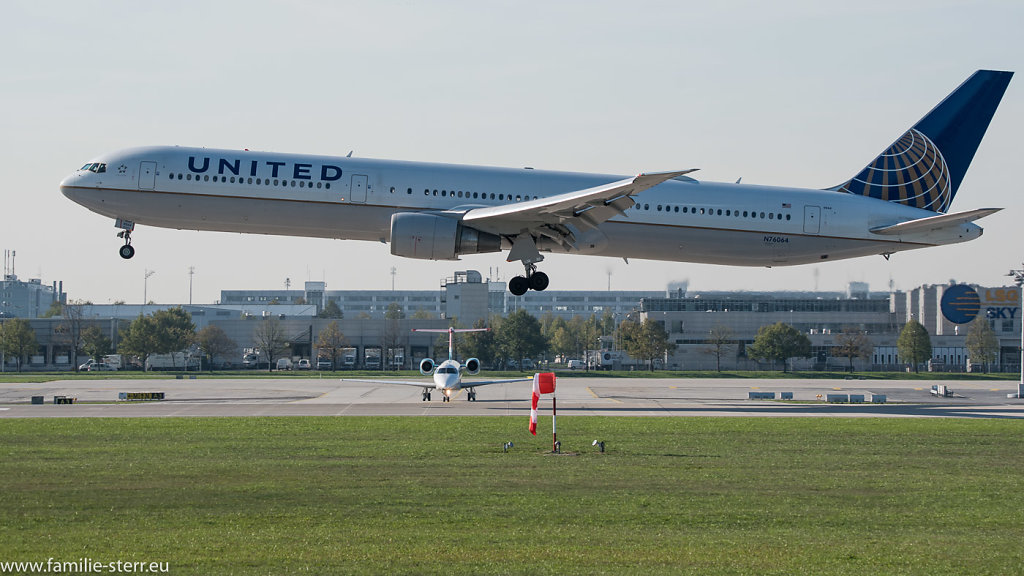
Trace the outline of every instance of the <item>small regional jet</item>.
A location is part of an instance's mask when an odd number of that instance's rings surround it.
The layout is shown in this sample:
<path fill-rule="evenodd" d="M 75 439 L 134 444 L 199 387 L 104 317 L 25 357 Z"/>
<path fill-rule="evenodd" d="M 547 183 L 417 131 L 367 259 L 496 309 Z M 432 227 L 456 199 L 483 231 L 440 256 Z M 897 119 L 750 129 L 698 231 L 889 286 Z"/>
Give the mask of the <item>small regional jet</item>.
<path fill-rule="evenodd" d="M 508 281 L 511 294 L 547 289 L 550 278 L 536 268 L 547 252 L 746 266 L 786 266 L 874 255 L 889 257 L 895 252 L 969 241 L 983 234 L 975 221 L 1000 209 L 981 208 L 952 213 L 948 211 L 1013 73 L 983 70 L 975 73 L 859 172 L 842 183 L 823 190 L 697 181 L 685 170 L 624 176 L 367 159 L 176 147 L 135 148 L 98 156 L 60 182 L 61 193 L 90 210 L 115 219 L 123 259 L 133 257 L 132 234 L 136 223 L 160 227 L 389 242 L 394 255 L 416 259 L 458 260 L 461 255 L 507 251 L 507 261 L 521 261 L 526 272 Z"/>
<path fill-rule="evenodd" d="M 477 375 L 480 370 L 480 361 L 476 358 L 469 358 L 463 366 L 454 357 L 454 333 L 488 331 L 490 328 L 466 329 L 447 328 L 449 329 L 413 329 L 413 331 L 420 332 L 449 333 L 449 358 L 437 365 L 431 358 L 424 358 L 420 364 L 420 371 L 424 376 L 433 375 L 433 383 L 427 383 L 420 381 L 369 379 L 342 379 L 343 382 L 353 382 L 417 386 L 423 388 L 422 401 L 431 401 L 431 390 L 441 390 L 443 403 L 450 401 L 452 394 L 461 389 L 467 389 L 467 401 L 476 401 L 475 387 L 492 384 L 527 381 L 529 378 L 476 381 L 462 381 L 462 374 Z"/>

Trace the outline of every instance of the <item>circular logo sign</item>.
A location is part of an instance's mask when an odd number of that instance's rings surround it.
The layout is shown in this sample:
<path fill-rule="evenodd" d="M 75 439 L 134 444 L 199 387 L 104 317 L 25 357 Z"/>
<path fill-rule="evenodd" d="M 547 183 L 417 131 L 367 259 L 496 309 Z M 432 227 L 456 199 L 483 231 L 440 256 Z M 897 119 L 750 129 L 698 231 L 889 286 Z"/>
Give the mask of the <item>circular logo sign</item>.
<path fill-rule="evenodd" d="M 978 292 L 968 285 L 955 285 L 945 289 L 941 299 L 940 306 L 944 317 L 949 321 L 956 324 L 968 324 L 976 318 L 980 310 L 980 298 Z"/>

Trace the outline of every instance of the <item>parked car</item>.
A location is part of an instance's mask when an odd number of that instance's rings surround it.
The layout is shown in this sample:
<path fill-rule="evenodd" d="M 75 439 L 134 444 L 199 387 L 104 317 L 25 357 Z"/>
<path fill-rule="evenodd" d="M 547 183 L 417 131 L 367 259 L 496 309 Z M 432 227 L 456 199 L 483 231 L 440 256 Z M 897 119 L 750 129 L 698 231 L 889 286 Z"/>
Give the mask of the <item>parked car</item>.
<path fill-rule="evenodd" d="M 567 364 L 567 368 L 572 370 L 581 369 L 585 367 L 582 360 L 569 360 Z"/>
<path fill-rule="evenodd" d="M 333 370 L 333 362 L 328 359 L 319 358 L 316 365 L 316 369 L 321 371 L 326 370 L 328 371 Z"/>
<path fill-rule="evenodd" d="M 299 370 L 311 370 L 311 365 L 310 360 L 303 358 L 298 361 L 297 368 Z"/>
<path fill-rule="evenodd" d="M 87 371 L 115 371 L 118 369 L 112 365 L 101 362 L 93 363 L 87 367 Z"/>
<path fill-rule="evenodd" d="M 291 359 L 287 358 L 279 358 L 276 364 L 276 370 L 293 370 L 293 363 Z"/>
<path fill-rule="evenodd" d="M 81 371 L 88 371 L 90 367 L 91 366 L 97 362 L 93 359 L 91 359 L 81 365 L 77 368 Z"/>

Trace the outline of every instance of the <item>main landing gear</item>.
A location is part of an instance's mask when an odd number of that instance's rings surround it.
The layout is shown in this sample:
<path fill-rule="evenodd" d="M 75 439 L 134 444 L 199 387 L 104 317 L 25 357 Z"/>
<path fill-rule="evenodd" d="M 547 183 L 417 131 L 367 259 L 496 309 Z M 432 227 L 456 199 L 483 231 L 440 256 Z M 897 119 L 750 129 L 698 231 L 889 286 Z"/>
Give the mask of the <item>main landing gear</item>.
<path fill-rule="evenodd" d="M 549 277 L 544 273 L 536 270 L 536 264 L 525 264 L 526 272 L 526 276 L 517 276 L 511 279 L 508 284 L 508 289 L 513 295 L 520 296 L 525 294 L 528 290 L 543 291 L 549 286 Z"/>
<path fill-rule="evenodd" d="M 123 238 L 125 243 L 119 250 L 120 256 L 124 259 L 130 259 L 135 255 L 135 250 L 131 245 L 131 234 L 134 229 L 134 222 L 121 219 L 117 219 L 114 226 L 122 230 L 117 235 L 118 238 Z"/>
<path fill-rule="evenodd" d="M 429 401 L 431 400 L 431 396 L 430 389 L 426 388 L 424 388 L 424 390 L 422 394 L 422 401 Z"/>
<path fill-rule="evenodd" d="M 545 273 L 537 271 L 536 264 L 543 261 L 544 257 L 540 253 L 532 236 L 524 231 L 515 238 L 507 260 L 511 262 L 519 259 L 525 267 L 525 276 L 516 276 L 509 281 L 508 286 L 509 292 L 516 296 L 523 296 L 528 290 L 543 291 L 549 286 L 549 278 Z"/>
<path fill-rule="evenodd" d="M 476 399 L 476 393 L 474 388 L 467 388 L 467 400 L 472 402 L 477 400 Z"/>

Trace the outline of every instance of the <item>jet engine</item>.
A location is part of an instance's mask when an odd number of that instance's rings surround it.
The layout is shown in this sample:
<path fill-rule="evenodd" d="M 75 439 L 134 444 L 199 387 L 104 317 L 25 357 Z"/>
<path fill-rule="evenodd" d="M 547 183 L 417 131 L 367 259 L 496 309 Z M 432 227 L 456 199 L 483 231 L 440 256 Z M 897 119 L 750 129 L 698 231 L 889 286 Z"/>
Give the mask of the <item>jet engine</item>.
<path fill-rule="evenodd" d="M 426 213 L 405 212 L 393 214 L 391 221 L 391 253 L 398 256 L 420 259 L 439 260 L 457 260 L 460 254 L 469 254 L 497 252 L 501 250 L 501 240 L 500 236 L 464 226 L 457 219 Z"/>
<path fill-rule="evenodd" d="M 475 375 L 479 373 L 480 369 L 480 361 L 476 358 L 469 358 L 464 365 L 466 373 L 470 375 Z"/>
<path fill-rule="evenodd" d="M 435 367 L 434 361 L 429 358 L 424 358 L 420 363 L 420 370 L 421 374 L 426 375 L 431 375 Z"/>

